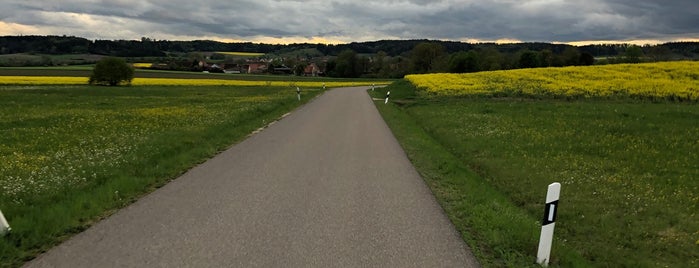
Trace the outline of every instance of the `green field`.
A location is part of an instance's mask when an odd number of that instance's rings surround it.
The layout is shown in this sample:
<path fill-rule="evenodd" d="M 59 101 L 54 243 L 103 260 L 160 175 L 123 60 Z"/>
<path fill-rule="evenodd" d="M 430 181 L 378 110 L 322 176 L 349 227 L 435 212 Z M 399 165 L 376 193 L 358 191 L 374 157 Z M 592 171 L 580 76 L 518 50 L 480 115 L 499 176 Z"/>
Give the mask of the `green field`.
<path fill-rule="evenodd" d="M 548 99 L 474 97 L 470 98 L 428 96 L 405 81 L 375 92 L 375 97 L 381 97 L 390 89 L 393 103 L 384 106 L 382 101 L 377 105 L 411 159 L 426 180 L 452 220 L 486 267 L 510 266 L 517 267 L 531 265 L 535 259 L 546 188 L 551 182 L 560 182 L 562 186 L 552 259 L 552 265 L 564 267 L 696 267 L 699 263 L 699 161 L 699 106 L 695 103 L 651 102 L 636 100 L 583 100 L 571 101 Z"/>
<path fill-rule="evenodd" d="M 228 56 L 241 57 L 241 58 L 258 57 L 263 56 L 266 54 L 264 53 L 244 52 L 215 52 L 215 54 L 220 54 Z"/>
<path fill-rule="evenodd" d="M 320 91 L 303 91 L 302 102 L 297 101 L 295 89 L 260 87 L 147 87 L 37 86 L 0 86 L 0 207 L 13 228 L 9 235 L 0 239 L 0 266 L 16 266 L 65 239 L 71 234 L 82 230 L 100 218 L 132 202 L 139 196 L 159 186 L 206 159 L 320 93 Z"/>
<path fill-rule="evenodd" d="M 384 82 L 392 79 L 351 79 L 345 78 L 315 77 L 280 75 L 235 74 L 211 73 L 155 70 L 141 69 L 136 69 L 133 77 L 140 78 L 163 78 L 186 79 L 215 79 L 234 80 L 257 81 L 279 81 L 302 82 L 310 81 L 313 82 L 317 81 L 324 82 Z M 0 78 L 3 76 L 53 76 L 60 77 L 64 76 L 71 77 L 90 77 L 93 66 L 86 65 L 84 66 L 41 67 L 0 67 Z"/>

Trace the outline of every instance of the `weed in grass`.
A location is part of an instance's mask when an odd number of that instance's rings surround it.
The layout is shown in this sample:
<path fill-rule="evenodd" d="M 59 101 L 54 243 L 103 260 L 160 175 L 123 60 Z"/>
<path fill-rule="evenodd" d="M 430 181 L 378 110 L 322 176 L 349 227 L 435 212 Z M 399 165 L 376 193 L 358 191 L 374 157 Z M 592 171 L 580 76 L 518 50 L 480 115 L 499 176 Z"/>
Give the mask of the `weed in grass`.
<path fill-rule="evenodd" d="M 696 247 L 699 227 L 699 168 L 699 143 L 695 135 L 699 132 L 699 110 L 696 105 L 668 102 L 653 103 L 630 99 L 561 101 L 552 99 L 522 99 L 423 97 L 407 84 L 388 87 L 392 94 L 413 95 L 412 104 L 393 99 L 401 106 L 377 105 L 415 164 L 442 203 L 452 219 L 473 247 L 481 246 L 479 255 L 487 264 L 517 266 L 536 253 L 537 230 L 528 226 L 541 218 L 546 185 L 557 180 L 563 184 L 554 247 L 554 265 L 569 266 L 632 267 L 685 267 L 699 264 L 699 252 Z M 468 171 L 454 172 L 443 163 L 440 150 L 446 151 L 456 159 L 450 165 L 462 166 Z M 493 188 L 487 191 L 476 187 L 457 187 L 447 184 L 446 180 L 463 180 Z M 525 212 L 527 216 L 511 217 L 509 210 Z M 464 202 L 456 207 L 449 204 L 463 196 Z M 413 124 L 413 128 L 401 130 L 401 125 Z M 498 213 L 489 213 L 481 206 L 486 206 Z M 430 139 L 432 144 L 420 144 Z M 530 231 L 520 234 L 522 228 Z"/>
<path fill-rule="evenodd" d="M 239 87 L 142 87 L 138 86 L 115 88 L 80 86 L 35 86 L 31 88 L 7 86 L 0 89 L 0 207 L 13 227 L 12 234 L 0 240 L 0 263 L 4 266 L 16 266 L 74 233 L 79 232 L 110 211 L 128 204 L 142 194 L 159 186 L 252 132 L 266 122 L 270 122 L 300 104 L 296 99 L 295 91 L 285 88 Z M 303 94 L 314 96 L 320 91 L 310 91 Z"/>

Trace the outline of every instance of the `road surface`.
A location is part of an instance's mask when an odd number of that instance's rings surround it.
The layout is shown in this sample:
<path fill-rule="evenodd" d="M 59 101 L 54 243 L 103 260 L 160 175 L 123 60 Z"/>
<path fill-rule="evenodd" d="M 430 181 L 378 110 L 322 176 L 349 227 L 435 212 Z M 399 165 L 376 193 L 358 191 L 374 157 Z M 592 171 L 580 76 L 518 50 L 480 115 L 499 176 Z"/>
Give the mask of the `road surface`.
<path fill-rule="evenodd" d="M 363 88 L 343 88 L 329 91 L 263 131 L 234 146 L 159 189 L 28 263 L 26 267 L 479 267 L 474 258 L 404 153 Z"/>

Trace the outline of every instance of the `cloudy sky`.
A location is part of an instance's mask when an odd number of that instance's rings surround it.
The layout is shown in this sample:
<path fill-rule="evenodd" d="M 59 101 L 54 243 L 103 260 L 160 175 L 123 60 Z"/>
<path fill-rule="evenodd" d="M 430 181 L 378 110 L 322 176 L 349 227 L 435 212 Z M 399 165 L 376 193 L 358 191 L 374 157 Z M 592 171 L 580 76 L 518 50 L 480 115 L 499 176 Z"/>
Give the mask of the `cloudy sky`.
<path fill-rule="evenodd" d="M 432 39 L 470 41 L 536 41 L 569 43 L 613 41 L 649 43 L 682 40 L 699 41 L 699 0 L 455 0 L 388 0 L 384 1 L 342 0 L 239 0 L 217 1 L 167 0 L 60 0 L 51 1 L 19 0 L 0 0 L 0 35 L 70 35 L 96 39 L 138 39 L 142 37 L 176 40 L 209 39 L 223 41 L 245 41 L 275 43 L 309 42 L 340 43 L 389 39 Z"/>

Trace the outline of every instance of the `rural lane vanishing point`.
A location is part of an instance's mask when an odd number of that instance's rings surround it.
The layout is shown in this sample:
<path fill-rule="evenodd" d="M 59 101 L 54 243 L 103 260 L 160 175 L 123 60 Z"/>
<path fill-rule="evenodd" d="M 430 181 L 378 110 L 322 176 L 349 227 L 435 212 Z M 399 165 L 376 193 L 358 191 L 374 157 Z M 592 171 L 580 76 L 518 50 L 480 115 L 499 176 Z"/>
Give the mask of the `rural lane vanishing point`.
<path fill-rule="evenodd" d="M 278 122 L 189 171 L 182 176 L 28 263 L 26 267 L 479 267 L 471 253 L 407 158 L 365 91 L 366 87 L 332 89 Z"/>

